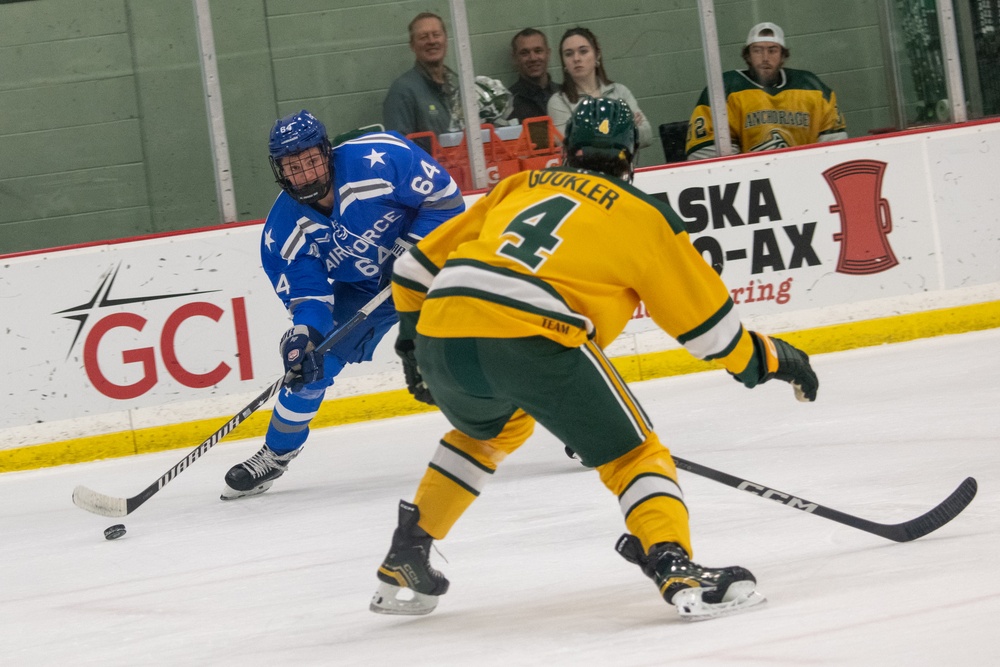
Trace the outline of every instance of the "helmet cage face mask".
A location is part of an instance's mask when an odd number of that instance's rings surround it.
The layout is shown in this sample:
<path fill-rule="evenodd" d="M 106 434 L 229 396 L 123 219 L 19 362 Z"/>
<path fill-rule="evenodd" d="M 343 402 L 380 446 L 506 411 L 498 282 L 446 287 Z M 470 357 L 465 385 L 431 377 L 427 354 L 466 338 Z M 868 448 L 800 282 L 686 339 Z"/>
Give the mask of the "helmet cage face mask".
<path fill-rule="evenodd" d="M 638 153 L 638 133 L 631 110 L 624 101 L 606 98 L 583 98 L 567 125 L 564 146 L 564 165 L 583 168 L 604 173 L 631 182 L 634 174 L 634 166 Z"/>
<path fill-rule="evenodd" d="M 329 156 L 319 166 L 296 164 L 311 159 L 310 148 L 306 149 L 300 152 L 292 155 L 277 158 L 269 155 L 269 160 L 276 182 L 291 196 L 297 201 L 304 204 L 313 204 L 324 198 L 331 191 L 332 185 L 330 162 Z M 317 175 L 316 179 L 296 186 L 285 172 L 287 167 L 290 171 L 297 166 L 301 166 L 300 171 L 314 170 Z M 330 155 L 330 145 L 327 140 L 317 146 L 325 157 Z"/>
<path fill-rule="evenodd" d="M 303 204 L 312 204 L 324 198 L 332 187 L 332 166 L 331 147 L 325 127 L 318 119 L 305 109 L 297 113 L 278 119 L 272 128 L 269 139 L 269 162 L 277 183 L 292 197 Z M 318 173 L 315 179 L 295 186 L 285 169 L 296 166 L 295 160 L 308 159 L 306 153 L 315 146 L 325 157 L 323 168 L 318 167 L 311 159 L 309 165 L 303 165 L 303 171 L 313 170 Z"/>

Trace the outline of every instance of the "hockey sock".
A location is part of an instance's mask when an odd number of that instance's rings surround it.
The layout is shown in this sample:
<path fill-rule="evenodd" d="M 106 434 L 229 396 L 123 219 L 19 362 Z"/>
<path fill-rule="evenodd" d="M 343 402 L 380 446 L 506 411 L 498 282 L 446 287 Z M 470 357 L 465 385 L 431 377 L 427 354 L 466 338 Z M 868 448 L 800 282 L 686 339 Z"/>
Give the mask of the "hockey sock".
<path fill-rule="evenodd" d="M 497 463 L 504 458 L 505 453 L 492 448 L 488 442 L 476 440 L 454 429 L 442 439 L 417 490 L 414 502 L 420 509 L 420 527 L 437 539 L 443 539 L 461 516 L 472 503 L 495 471 Z"/>
<path fill-rule="evenodd" d="M 533 432 L 534 420 L 521 410 L 516 410 L 498 435 L 488 440 L 479 440 L 453 429 L 443 437 L 413 500 L 421 510 L 420 527 L 437 539 L 443 539 L 457 520 L 477 497 L 500 463 L 507 455 L 520 447 Z"/>
<path fill-rule="evenodd" d="M 645 442 L 626 454 L 597 468 L 603 483 L 617 496 L 627 527 L 631 533 L 640 539 L 644 550 L 648 550 L 651 545 L 662 542 L 674 542 L 681 545 L 688 553 L 692 554 L 688 514 L 677 479 L 676 468 L 668 450 L 660 442 L 655 433 L 651 433 Z"/>

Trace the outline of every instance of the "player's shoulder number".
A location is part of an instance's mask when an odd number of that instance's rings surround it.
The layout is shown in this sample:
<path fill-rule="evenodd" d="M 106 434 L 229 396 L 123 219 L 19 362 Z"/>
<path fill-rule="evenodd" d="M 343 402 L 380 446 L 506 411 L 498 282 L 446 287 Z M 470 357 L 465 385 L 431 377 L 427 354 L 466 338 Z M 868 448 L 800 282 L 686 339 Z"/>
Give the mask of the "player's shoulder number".
<path fill-rule="evenodd" d="M 437 174 L 441 173 L 441 169 L 435 165 L 431 164 L 424 160 L 420 160 L 420 164 L 426 178 L 418 175 L 413 178 L 410 185 L 411 189 L 422 195 L 427 195 L 431 193 L 434 187 L 433 179 Z"/>
<path fill-rule="evenodd" d="M 287 295 L 290 294 L 291 287 L 288 279 L 285 273 L 281 273 L 277 282 L 275 286 L 275 292 L 279 294 L 283 293 Z"/>

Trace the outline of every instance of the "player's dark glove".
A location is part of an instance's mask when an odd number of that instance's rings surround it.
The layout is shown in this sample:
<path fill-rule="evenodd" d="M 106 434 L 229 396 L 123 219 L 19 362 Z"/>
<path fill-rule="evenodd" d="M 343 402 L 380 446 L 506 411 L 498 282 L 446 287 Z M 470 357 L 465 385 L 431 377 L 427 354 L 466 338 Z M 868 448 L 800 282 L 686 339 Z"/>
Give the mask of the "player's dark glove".
<path fill-rule="evenodd" d="M 762 383 L 774 378 L 791 384 L 799 401 L 810 402 L 816 399 L 819 381 L 809 362 L 809 358 L 806 353 L 780 339 L 750 331 L 760 363 L 760 374 L 758 383 Z"/>
<path fill-rule="evenodd" d="M 395 347 L 396 354 L 401 358 L 406 382 L 408 390 L 415 399 L 429 405 L 435 405 L 433 397 L 426 383 L 423 379 L 415 355 L 415 345 L 413 339 L 397 339 Z"/>
<path fill-rule="evenodd" d="M 306 385 L 317 381 L 323 378 L 324 374 L 323 354 L 316 354 L 315 349 L 324 339 L 323 335 L 315 328 L 305 325 L 296 325 L 287 331 L 282 337 L 279 344 L 279 348 L 286 374 L 290 372 L 294 375 L 285 383 L 293 393 L 300 390 Z"/>

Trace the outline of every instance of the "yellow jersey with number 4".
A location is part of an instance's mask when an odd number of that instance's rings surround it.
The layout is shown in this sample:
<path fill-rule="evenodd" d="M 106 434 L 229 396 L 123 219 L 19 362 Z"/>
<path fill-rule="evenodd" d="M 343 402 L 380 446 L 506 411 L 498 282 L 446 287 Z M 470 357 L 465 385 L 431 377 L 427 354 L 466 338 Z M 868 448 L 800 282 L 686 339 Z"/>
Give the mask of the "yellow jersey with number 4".
<path fill-rule="evenodd" d="M 642 299 L 652 320 L 699 359 L 715 359 L 736 375 L 745 370 L 753 355 L 753 343 L 740 322 L 726 286 L 691 243 L 681 218 L 665 203 L 641 192 L 624 181 L 586 170 L 557 168 L 520 173 L 505 179 L 467 211 L 441 225 L 395 262 L 392 291 L 405 338 L 414 332 L 433 337 L 513 338 L 541 335 L 572 348 L 594 339 L 603 349 L 620 334 Z"/>

